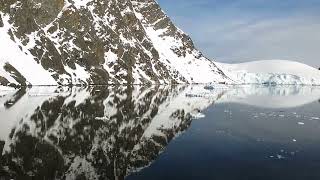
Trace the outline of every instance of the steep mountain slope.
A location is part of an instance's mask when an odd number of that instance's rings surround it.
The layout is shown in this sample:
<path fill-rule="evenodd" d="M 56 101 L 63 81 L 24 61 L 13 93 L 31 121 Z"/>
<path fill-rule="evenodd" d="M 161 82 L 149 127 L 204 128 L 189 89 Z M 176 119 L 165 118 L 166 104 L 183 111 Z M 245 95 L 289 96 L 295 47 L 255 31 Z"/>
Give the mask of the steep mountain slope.
<path fill-rule="evenodd" d="M 100 1 L 94 0 L 0 0 L 0 51 L 0 85 L 21 85 L 92 84 L 127 84 L 156 83 L 160 84 L 177 83 L 198 83 L 221 82 L 229 81 L 222 71 L 218 69 L 214 63 L 206 58 L 195 48 L 191 39 L 174 25 L 154 0 L 104 0 Z"/>
<path fill-rule="evenodd" d="M 229 64 L 217 63 L 218 66 L 223 69 L 227 76 L 234 80 L 237 84 L 270 84 L 301 85 L 320 85 L 320 71 L 314 68 L 302 63 L 292 61 L 284 60 L 264 60 L 260 61 L 256 61 L 237 64 Z"/>

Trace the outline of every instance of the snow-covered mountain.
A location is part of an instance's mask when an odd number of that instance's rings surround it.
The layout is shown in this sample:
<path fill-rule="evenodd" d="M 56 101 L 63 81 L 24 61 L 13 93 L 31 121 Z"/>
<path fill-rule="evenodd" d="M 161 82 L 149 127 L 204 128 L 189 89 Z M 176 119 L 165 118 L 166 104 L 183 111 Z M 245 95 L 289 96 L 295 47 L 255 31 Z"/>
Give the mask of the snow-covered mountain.
<path fill-rule="evenodd" d="M 256 61 L 237 64 L 232 64 L 216 63 L 223 70 L 225 74 L 229 77 L 237 84 L 262 84 L 301 85 L 320 85 L 320 71 L 308 65 L 293 61 L 283 60 L 264 60 L 260 61 Z"/>
<path fill-rule="evenodd" d="M 297 84 L 320 85 L 320 71 L 303 64 L 289 61 L 263 61 L 238 64 L 223 64 L 208 60 L 195 47 L 190 37 L 175 26 L 169 18 L 161 9 L 155 0 L 104 0 L 100 1 L 90 0 L 57 0 L 53 1 L 47 0 L 0 0 L 0 86 L 49 85 L 94 84 L 164 84 L 187 83 L 218 83 L 241 84 Z"/>
<path fill-rule="evenodd" d="M 154 84 L 227 82 L 229 80 L 215 64 L 203 56 L 195 47 L 190 37 L 177 28 L 154 0 L 53 0 L 0 0 L 0 85 L 44 85 L 95 84 Z"/>

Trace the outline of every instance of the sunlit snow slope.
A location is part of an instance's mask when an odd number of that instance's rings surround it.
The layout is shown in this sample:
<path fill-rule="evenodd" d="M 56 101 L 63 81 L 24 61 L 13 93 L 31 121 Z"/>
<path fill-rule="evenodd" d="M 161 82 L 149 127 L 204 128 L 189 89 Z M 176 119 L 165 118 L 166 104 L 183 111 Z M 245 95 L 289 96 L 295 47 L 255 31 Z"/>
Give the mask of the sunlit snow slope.
<path fill-rule="evenodd" d="M 217 63 L 219 67 L 223 69 L 227 76 L 228 76 L 237 84 L 284 84 L 289 85 L 293 84 L 306 85 L 320 85 L 320 71 L 314 68 L 302 63 L 292 61 L 284 60 L 264 60 L 260 61 L 256 61 L 237 64 L 231 64 Z"/>

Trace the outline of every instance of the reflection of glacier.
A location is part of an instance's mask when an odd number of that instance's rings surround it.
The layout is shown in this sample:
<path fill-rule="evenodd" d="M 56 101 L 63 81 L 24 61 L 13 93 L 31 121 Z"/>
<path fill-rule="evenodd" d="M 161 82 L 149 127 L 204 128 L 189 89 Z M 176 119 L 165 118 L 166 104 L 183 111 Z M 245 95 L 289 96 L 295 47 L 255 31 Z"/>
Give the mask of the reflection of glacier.
<path fill-rule="evenodd" d="M 256 85 L 258 86 L 250 85 L 247 86 L 237 86 L 229 89 L 224 95 L 221 99 L 219 99 L 218 103 L 231 103 L 229 102 L 244 104 L 261 107 L 268 108 L 287 108 L 296 107 L 311 103 L 320 99 L 320 90 L 319 86 L 306 86 L 292 85 L 284 86 L 286 85 L 280 86 L 266 86 Z"/>
<path fill-rule="evenodd" d="M 2 153 L 0 161 L 0 176 L 14 178 L 32 177 L 36 179 L 76 179 L 80 178 L 91 179 L 122 179 L 130 173 L 149 165 L 164 149 L 171 140 L 190 126 L 192 117 L 211 104 L 219 97 L 220 93 L 216 92 L 215 98 L 195 97 L 190 97 L 186 95 L 192 93 L 200 94 L 209 91 L 200 86 L 152 87 L 148 88 L 142 87 L 115 87 L 89 87 L 88 89 L 74 88 L 69 89 L 65 87 L 60 89 L 53 88 L 42 88 L 22 89 L 17 92 L 0 97 L 1 132 L 0 137 L 0 149 Z"/>

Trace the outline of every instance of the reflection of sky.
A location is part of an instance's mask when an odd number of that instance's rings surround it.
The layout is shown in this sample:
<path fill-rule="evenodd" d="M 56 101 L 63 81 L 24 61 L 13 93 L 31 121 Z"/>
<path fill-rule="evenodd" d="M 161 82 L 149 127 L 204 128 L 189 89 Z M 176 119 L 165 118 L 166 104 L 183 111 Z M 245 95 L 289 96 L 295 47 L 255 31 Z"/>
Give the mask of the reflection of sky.
<path fill-rule="evenodd" d="M 221 61 L 228 62 L 235 62 L 251 60 L 268 59 L 282 59 L 297 60 L 317 67 L 320 66 L 320 57 L 319 53 L 320 49 L 320 0 L 267 0 L 185 0 L 158 0 L 160 4 L 163 8 L 178 26 L 191 35 L 197 45 L 205 54 L 211 58 L 216 58 Z"/>

